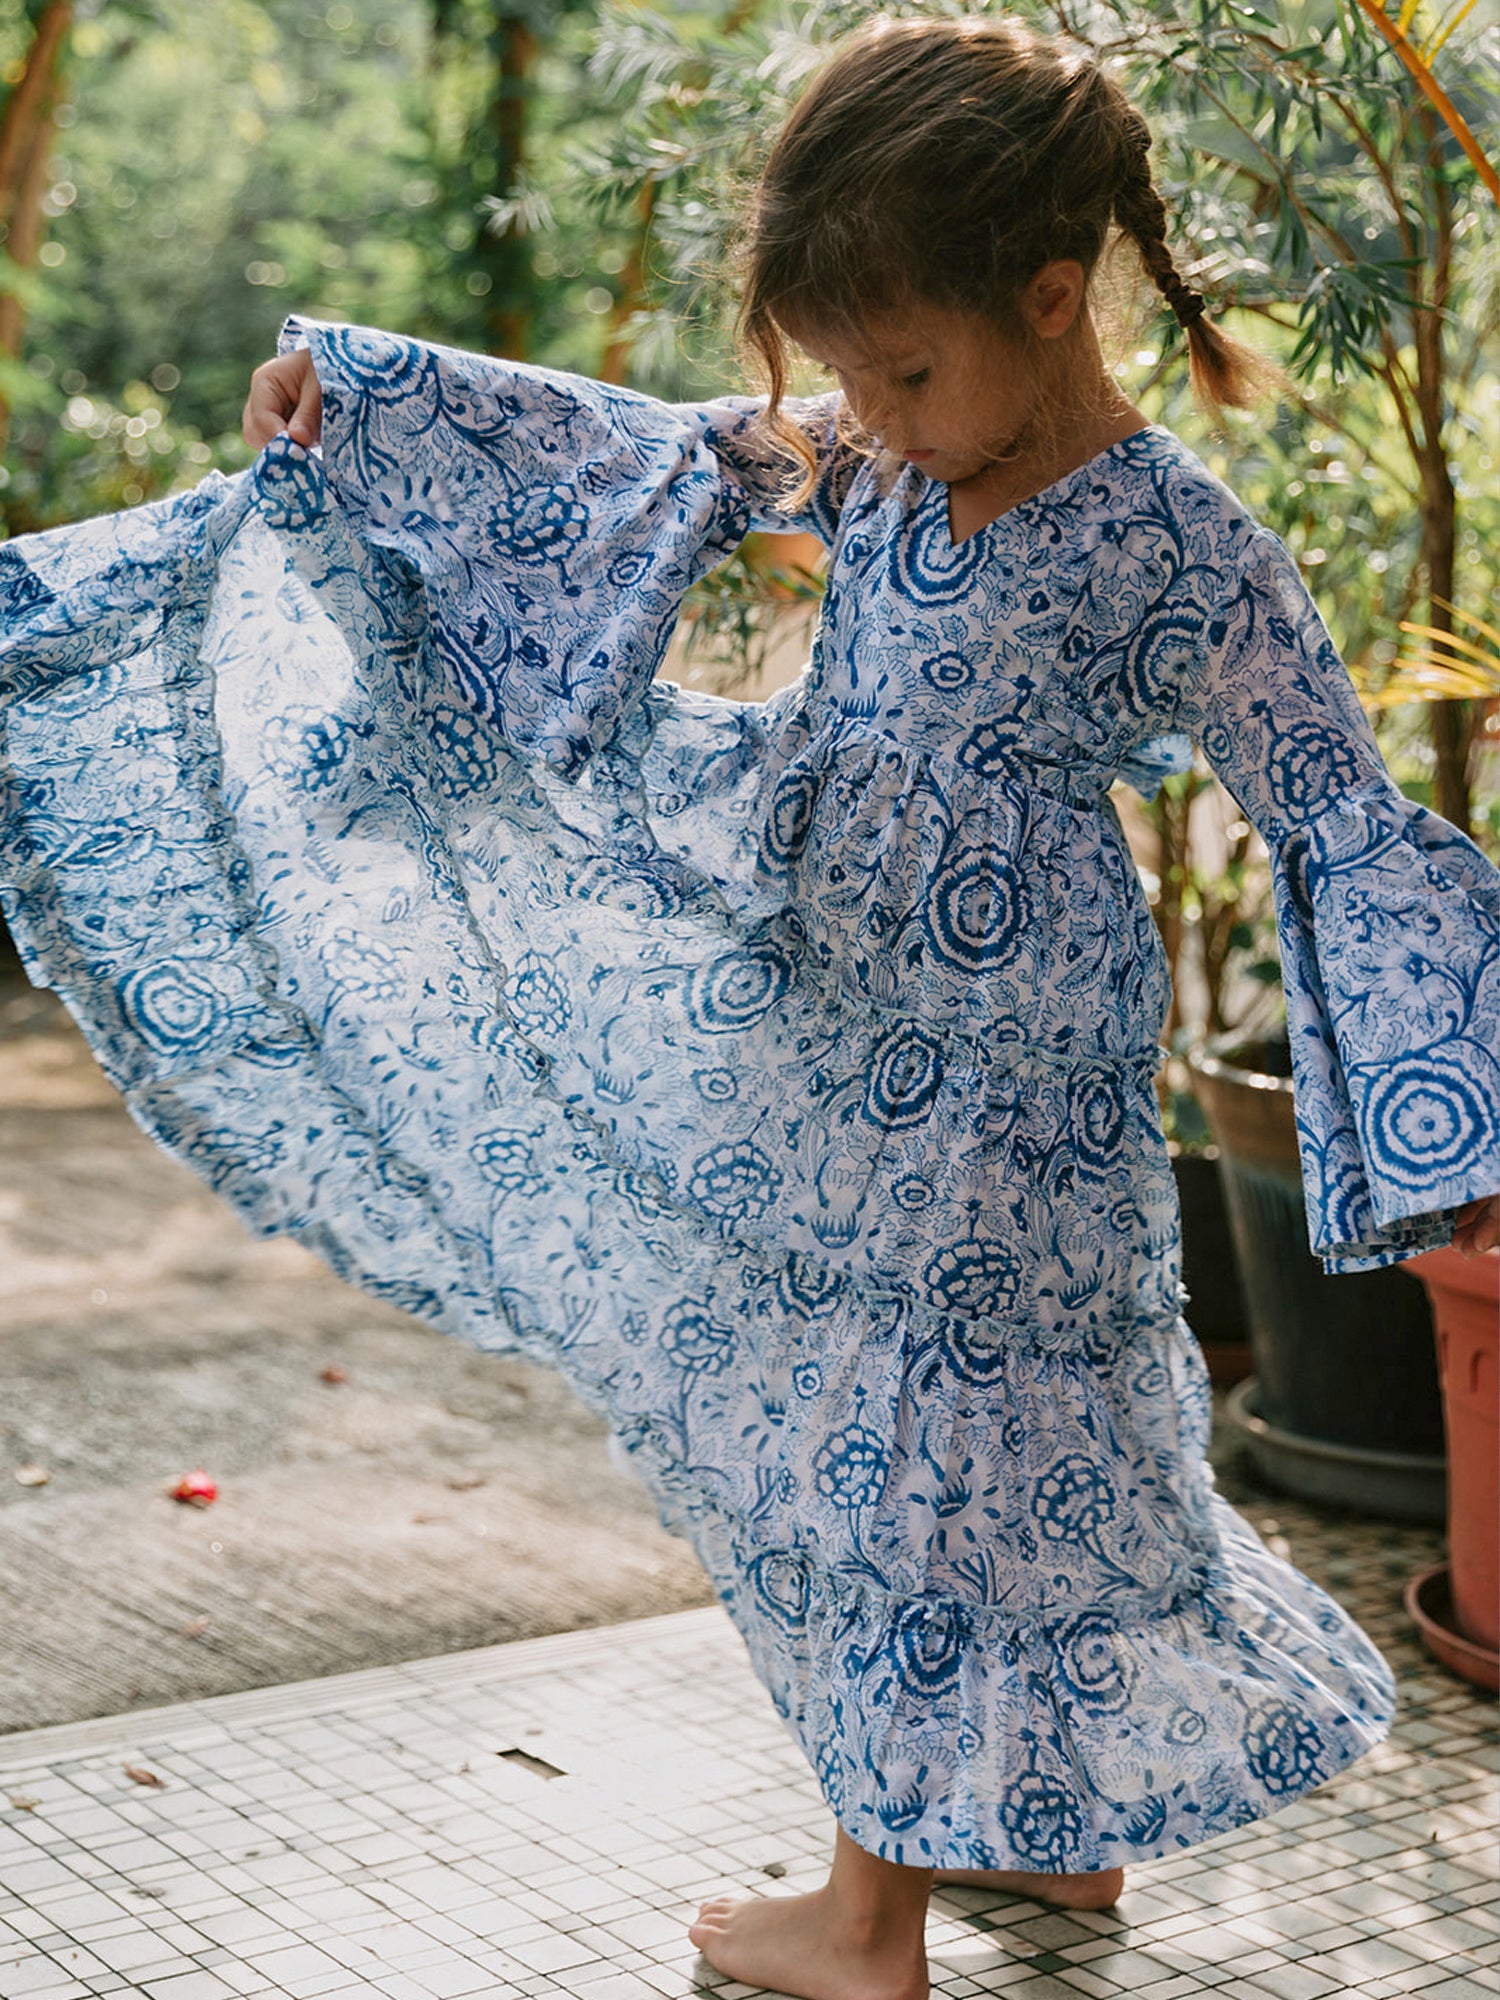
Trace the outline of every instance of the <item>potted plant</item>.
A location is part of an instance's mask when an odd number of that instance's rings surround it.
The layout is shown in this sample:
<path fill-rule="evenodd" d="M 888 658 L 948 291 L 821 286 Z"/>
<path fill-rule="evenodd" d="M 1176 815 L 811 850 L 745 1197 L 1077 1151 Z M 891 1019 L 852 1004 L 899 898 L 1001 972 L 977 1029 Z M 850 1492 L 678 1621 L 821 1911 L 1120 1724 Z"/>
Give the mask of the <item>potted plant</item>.
<path fill-rule="evenodd" d="M 1238 1252 L 1255 1373 L 1231 1393 L 1226 1413 L 1264 1477 L 1287 1491 L 1400 1519 L 1441 1523 L 1446 1507 L 1442 1413 L 1429 1310 L 1420 1284 L 1399 1266 L 1329 1277 L 1308 1248 L 1288 1049 L 1284 1037 L 1211 1043 L 1192 1056 L 1195 1086 L 1219 1146 L 1231 1227 Z"/>
<path fill-rule="evenodd" d="M 1221 1031 L 1231 973 L 1241 967 L 1254 980 L 1262 971 L 1255 954 L 1263 889 L 1251 864 L 1251 830 L 1199 760 L 1166 778 L 1154 796 L 1133 805 L 1134 840 L 1167 962 L 1172 999 L 1164 1033 L 1173 1056 L 1164 1067 L 1160 1092 L 1163 1123 L 1178 1194 L 1187 1318 L 1202 1347 L 1215 1388 L 1229 1390 L 1250 1374 L 1252 1366 L 1239 1269 L 1224 1188 L 1219 1151 L 1183 1063 L 1194 1034 L 1183 1023 L 1189 1010 Z"/>

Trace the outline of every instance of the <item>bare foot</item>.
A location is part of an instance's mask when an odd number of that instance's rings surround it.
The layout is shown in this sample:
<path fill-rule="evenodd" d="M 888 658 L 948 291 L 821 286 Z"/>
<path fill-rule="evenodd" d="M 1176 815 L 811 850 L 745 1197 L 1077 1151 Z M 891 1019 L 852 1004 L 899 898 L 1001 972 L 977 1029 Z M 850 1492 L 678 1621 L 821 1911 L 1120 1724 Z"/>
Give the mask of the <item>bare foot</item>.
<path fill-rule="evenodd" d="M 923 1948 L 892 1949 L 887 1941 L 841 1928 L 827 1888 L 808 1895 L 735 1901 L 726 1897 L 704 1904 L 688 1936 L 717 1971 L 746 1984 L 800 1996 L 800 2000 L 927 2000 L 929 1985 Z"/>
<path fill-rule="evenodd" d="M 829 1882 L 811 1895 L 739 1901 L 724 1897 L 705 1904 L 688 1932 L 690 1940 L 717 1971 L 743 1983 L 797 1996 L 799 2000 L 927 2000 L 929 1985 L 923 1943 L 925 1909 L 930 1887 L 929 1872 L 884 1862 L 858 1848 L 840 1830 Z"/>
<path fill-rule="evenodd" d="M 1089 1873 L 1057 1874 L 994 1870 L 937 1870 L 934 1874 L 934 1886 L 951 1885 L 981 1887 L 1066 1909 L 1099 1910 L 1110 1908 L 1117 1902 L 1125 1886 L 1122 1868 Z"/>

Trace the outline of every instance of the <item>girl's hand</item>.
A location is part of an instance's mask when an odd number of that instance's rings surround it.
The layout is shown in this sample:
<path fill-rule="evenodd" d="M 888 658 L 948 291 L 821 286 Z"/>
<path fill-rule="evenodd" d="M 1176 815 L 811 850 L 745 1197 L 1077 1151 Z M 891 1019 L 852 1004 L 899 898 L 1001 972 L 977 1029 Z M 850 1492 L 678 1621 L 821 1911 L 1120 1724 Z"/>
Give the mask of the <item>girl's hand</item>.
<path fill-rule="evenodd" d="M 297 443 L 307 448 L 317 443 L 321 433 L 321 390 L 308 349 L 298 349 L 265 363 L 254 371 L 242 421 L 245 440 L 257 451 L 284 431 Z"/>
<path fill-rule="evenodd" d="M 1452 1244 L 1463 1254 L 1471 1257 L 1500 1245 L 1500 1195 L 1492 1195 L 1465 1204 L 1456 1211 Z"/>

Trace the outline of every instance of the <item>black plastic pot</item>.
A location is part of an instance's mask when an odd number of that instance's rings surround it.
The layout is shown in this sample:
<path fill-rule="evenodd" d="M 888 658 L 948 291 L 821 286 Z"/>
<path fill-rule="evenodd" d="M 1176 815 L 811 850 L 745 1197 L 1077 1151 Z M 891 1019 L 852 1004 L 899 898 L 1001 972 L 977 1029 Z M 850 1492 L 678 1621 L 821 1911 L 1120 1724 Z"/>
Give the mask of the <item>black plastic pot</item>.
<path fill-rule="evenodd" d="M 1233 1242 L 1219 1156 L 1215 1153 L 1177 1153 L 1172 1162 L 1181 1212 L 1183 1281 L 1189 1297 L 1185 1315 L 1204 1352 L 1215 1387 L 1229 1388 L 1251 1374 L 1252 1364 L 1237 1256 Z"/>
<path fill-rule="evenodd" d="M 1444 1520 L 1444 1425 L 1430 1313 L 1421 1284 L 1398 1267 L 1329 1277 L 1308 1249 L 1290 1078 L 1273 1072 L 1285 1066 L 1284 1052 L 1272 1049 L 1199 1052 L 1193 1059 L 1196 1090 L 1220 1150 L 1224 1188 L 1239 1265 L 1255 1372 L 1246 1442 L 1266 1478 L 1315 1500 L 1333 1497 L 1321 1471 L 1302 1476 L 1301 1461 L 1318 1457 L 1276 1445 L 1303 1439 L 1339 1447 L 1339 1499 L 1395 1518 Z M 1399 1482 L 1391 1477 L 1393 1459 L 1402 1461 Z"/>

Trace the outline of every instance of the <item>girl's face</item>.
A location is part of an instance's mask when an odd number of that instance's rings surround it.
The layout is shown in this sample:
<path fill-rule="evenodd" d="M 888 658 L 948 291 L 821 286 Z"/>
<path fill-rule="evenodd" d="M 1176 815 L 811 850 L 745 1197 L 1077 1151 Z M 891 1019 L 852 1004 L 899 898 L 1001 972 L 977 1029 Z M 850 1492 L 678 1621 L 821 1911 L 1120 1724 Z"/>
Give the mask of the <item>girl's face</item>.
<path fill-rule="evenodd" d="M 991 467 L 1012 466 L 1027 455 L 1041 410 L 1036 370 L 1026 346 L 978 314 L 919 302 L 902 310 L 872 316 L 863 327 L 828 333 L 804 328 L 791 333 L 809 356 L 831 370 L 858 421 L 890 452 L 912 463 L 931 478 L 953 486 L 982 480 Z M 1058 341 L 1080 323 L 1084 283 L 1082 268 L 1072 262 L 1047 265 L 1027 286 L 1019 307 L 1029 332 L 1046 342 Z"/>
<path fill-rule="evenodd" d="M 980 317 L 949 309 L 925 306 L 872 320 L 864 330 L 801 337 L 803 350 L 833 373 L 856 419 L 886 450 L 914 464 L 929 477 L 953 485 L 975 477 L 1012 451 L 1035 413 L 1030 372 L 1020 348 Z"/>

